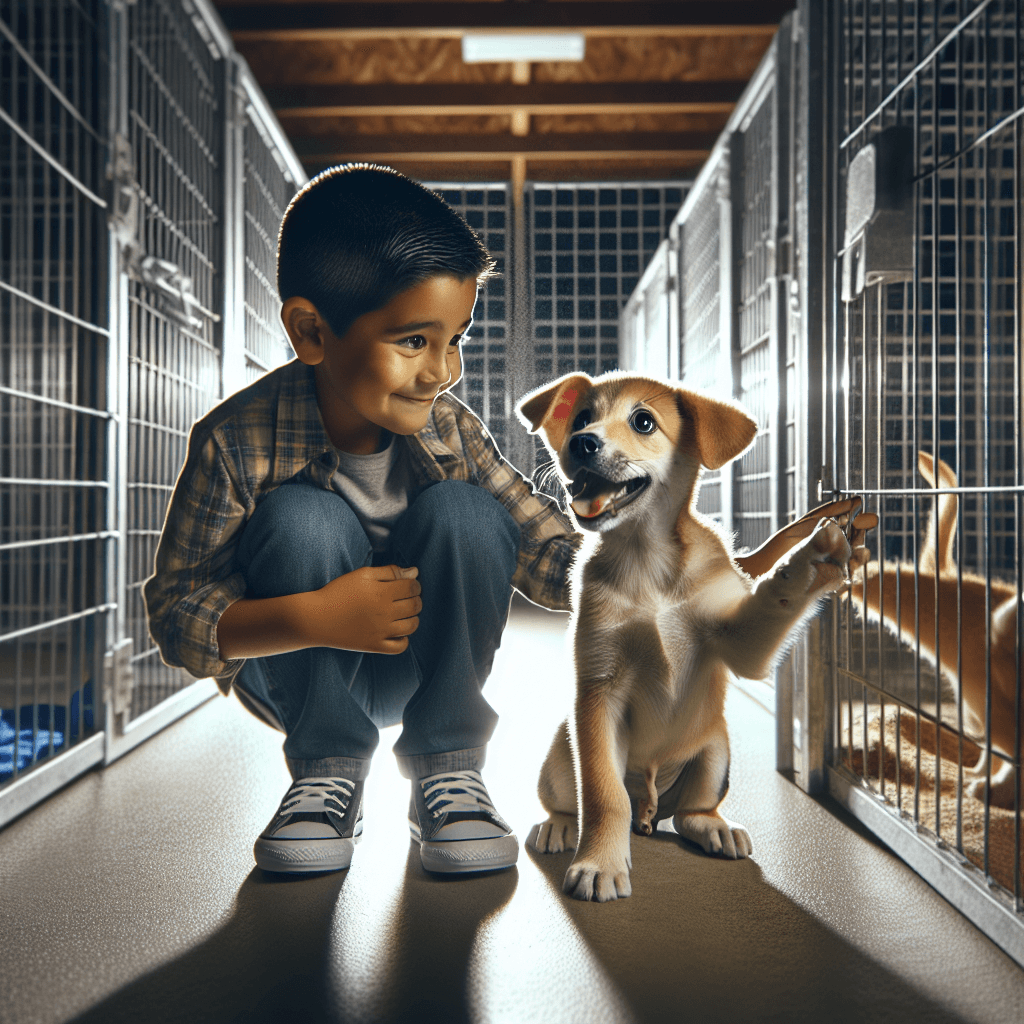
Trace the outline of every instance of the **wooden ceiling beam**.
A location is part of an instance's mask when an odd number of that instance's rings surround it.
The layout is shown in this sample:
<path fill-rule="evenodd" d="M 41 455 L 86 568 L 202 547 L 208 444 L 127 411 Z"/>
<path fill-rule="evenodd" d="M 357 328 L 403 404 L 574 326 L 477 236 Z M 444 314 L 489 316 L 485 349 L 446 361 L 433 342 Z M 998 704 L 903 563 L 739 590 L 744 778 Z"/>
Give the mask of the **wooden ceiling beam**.
<path fill-rule="evenodd" d="M 456 37 L 473 30 L 499 31 L 573 30 L 595 35 L 774 34 L 782 17 L 796 6 L 794 0 L 682 0 L 651 2 L 644 0 L 556 0 L 526 3 L 516 0 L 501 0 L 491 3 L 466 2 L 408 3 L 396 2 L 364 3 L 356 2 L 235 3 L 220 1 L 218 12 L 236 40 L 427 37 Z"/>
<path fill-rule="evenodd" d="M 468 115 L 507 114 L 519 109 L 531 114 L 664 113 L 730 113 L 747 83 L 741 81 L 697 82 L 584 83 L 515 85 L 503 83 L 491 84 L 484 89 L 477 84 L 443 84 L 307 85 L 265 88 L 266 97 L 279 116 L 396 116 L 421 114 Z"/>
<path fill-rule="evenodd" d="M 718 137 L 717 133 L 697 132 L 615 132 L 611 133 L 551 133 L 517 136 L 510 134 L 459 134 L 446 135 L 410 134 L 381 136 L 349 135 L 327 138 L 290 136 L 300 160 L 336 159 L 381 160 L 388 158 L 453 160 L 464 159 L 478 160 L 500 156 L 523 155 L 530 159 L 549 158 L 586 160 L 597 154 L 614 153 L 618 158 L 639 152 L 667 154 L 699 151 L 710 152 Z"/>

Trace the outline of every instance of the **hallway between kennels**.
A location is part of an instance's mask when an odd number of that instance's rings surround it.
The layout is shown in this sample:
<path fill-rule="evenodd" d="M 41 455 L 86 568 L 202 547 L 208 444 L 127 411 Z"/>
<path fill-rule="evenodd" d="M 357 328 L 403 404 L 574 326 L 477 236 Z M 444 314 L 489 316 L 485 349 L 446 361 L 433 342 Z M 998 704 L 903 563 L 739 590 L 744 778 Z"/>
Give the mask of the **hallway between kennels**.
<path fill-rule="evenodd" d="M 523 842 L 542 813 L 535 792 L 540 762 L 574 694 L 564 617 L 517 599 L 485 694 L 501 718 L 486 764 L 489 788 L 521 840 L 518 866 L 486 877 L 446 879 L 424 873 L 405 821 L 408 794 L 383 736 L 366 789 L 366 832 L 348 872 L 281 880 L 254 867 L 251 848 L 288 782 L 278 736 L 205 681 L 164 665 L 148 633 L 141 595 L 191 424 L 215 402 L 289 359 L 275 284 L 276 228 L 291 197 L 317 169 L 339 159 L 382 159 L 431 184 L 479 233 L 502 271 L 478 299 L 458 390 L 512 461 L 551 494 L 559 491 L 512 409 L 526 390 L 563 373 L 628 367 L 739 399 L 759 422 L 755 445 L 729 469 L 705 473 L 699 507 L 748 548 L 828 496 L 859 496 L 883 514 L 871 554 L 890 566 L 914 556 L 934 499 L 917 474 L 919 453 L 935 453 L 956 470 L 949 492 L 963 504 L 954 555 L 964 571 L 1021 596 L 1024 539 L 1020 335 L 1024 14 L 1015 0 L 641 4 L 612 0 L 431 4 L 339 3 L 277 5 L 189 0 L 0 0 L 0 925 L 0 1021 L 553 1021 L 1021 1021 L 1024 1017 L 1020 810 L 968 790 L 966 771 L 994 734 L 968 728 L 970 705 L 922 653 L 921 642 L 865 620 L 848 600 L 832 600 L 770 681 L 732 687 L 727 707 L 734 759 L 725 813 L 749 829 L 754 857 L 738 863 L 708 857 L 667 830 L 633 840 L 633 896 L 607 905 L 575 903 L 560 892 L 569 855 L 537 856 Z M 586 37 L 582 58 L 471 64 L 461 56 L 464 11 L 513 37 L 561 18 Z M 317 40 L 296 24 L 334 18 Z M 1020 730 L 1005 755 L 1020 766 Z"/>

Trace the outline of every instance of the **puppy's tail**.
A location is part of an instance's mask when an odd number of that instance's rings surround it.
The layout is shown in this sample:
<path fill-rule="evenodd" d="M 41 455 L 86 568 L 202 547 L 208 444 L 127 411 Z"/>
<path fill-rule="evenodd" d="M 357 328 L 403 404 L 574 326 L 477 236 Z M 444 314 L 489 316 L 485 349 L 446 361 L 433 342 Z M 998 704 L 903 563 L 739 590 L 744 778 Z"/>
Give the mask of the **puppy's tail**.
<path fill-rule="evenodd" d="M 929 514 L 919 558 L 921 572 L 936 575 L 954 574 L 956 570 L 953 551 L 958 515 L 958 496 L 950 494 L 936 496 Z M 921 474 L 931 487 L 953 488 L 957 487 L 957 477 L 950 467 L 941 459 L 936 460 L 927 452 L 918 452 L 918 467 Z"/>

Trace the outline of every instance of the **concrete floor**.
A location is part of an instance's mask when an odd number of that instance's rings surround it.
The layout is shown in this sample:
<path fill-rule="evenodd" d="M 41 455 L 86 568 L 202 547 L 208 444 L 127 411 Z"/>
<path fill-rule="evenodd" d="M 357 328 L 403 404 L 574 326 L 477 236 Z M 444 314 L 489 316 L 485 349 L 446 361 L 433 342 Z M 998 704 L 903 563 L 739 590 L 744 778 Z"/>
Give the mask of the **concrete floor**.
<path fill-rule="evenodd" d="M 253 865 L 250 848 L 288 785 L 278 735 L 249 716 L 234 699 L 215 699 L 107 769 L 90 773 L 0 832 L 0 1019 L 6 1024 L 153 1022 L 264 1022 L 588 1024 L 639 1022 L 1011 1022 L 1024 1022 L 1024 972 L 899 861 L 832 806 L 806 797 L 773 770 L 774 721 L 761 707 L 736 690 L 728 705 L 734 761 L 726 814 L 746 825 L 755 843 L 753 860 L 732 863 L 710 858 L 667 833 L 633 841 L 633 897 L 609 905 L 580 904 L 560 895 L 568 854 L 541 858 L 523 851 L 517 868 L 497 875 L 449 879 L 426 876 L 405 828 L 407 790 L 388 751 L 396 731 L 384 735 L 367 789 L 366 833 L 348 872 L 282 881 L 267 878 Z M 501 718 L 485 776 L 498 806 L 523 839 L 540 813 L 534 790 L 539 763 L 571 697 L 571 671 L 563 640 L 565 617 L 517 606 L 487 688 Z"/>

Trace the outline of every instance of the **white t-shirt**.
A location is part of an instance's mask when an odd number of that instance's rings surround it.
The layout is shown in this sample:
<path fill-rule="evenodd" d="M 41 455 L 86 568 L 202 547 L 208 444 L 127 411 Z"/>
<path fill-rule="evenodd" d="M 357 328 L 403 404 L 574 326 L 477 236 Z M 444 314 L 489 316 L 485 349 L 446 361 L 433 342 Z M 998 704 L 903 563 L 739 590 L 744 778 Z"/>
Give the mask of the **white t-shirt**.
<path fill-rule="evenodd" d="M 374 552 L 385 549 L 393 523 L 409 507 L 410 493 L 416 485 L 405 444 L 400 443 L 392 433 L 383 430 L 381 440 L 386 446 L 382 451 L 361 455 L 336 450 L 340 466 L 331 479 L 331 488 L 346 500 L 355 513 L 371 542 Z"/>

